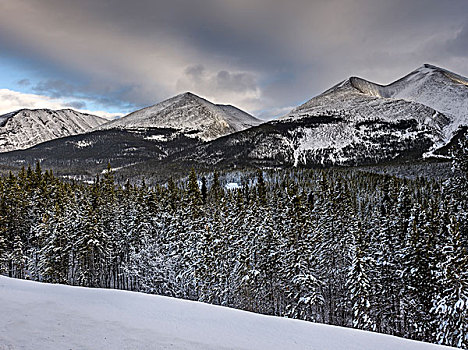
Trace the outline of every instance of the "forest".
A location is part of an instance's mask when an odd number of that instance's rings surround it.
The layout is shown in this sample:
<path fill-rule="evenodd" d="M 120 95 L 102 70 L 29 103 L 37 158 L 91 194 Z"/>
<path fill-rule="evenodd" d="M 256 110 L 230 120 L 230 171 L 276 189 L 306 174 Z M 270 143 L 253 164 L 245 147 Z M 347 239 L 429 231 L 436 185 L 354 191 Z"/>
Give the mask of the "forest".
<path fill-rule="evenodd" d="M 453 163 L 459 174 L 447 180 L 419 178 L 413 180 L 349 169 L 261 169 L 236 172 L 238 187 L 226 187 L 226 174 L 215 172 L 197 174 L 193 169 L 187 177 L 154 186 L 115 183 L 111 167 L 91 184 L 63 180 L 37 165 L 0 178 L 0 273 L 11 277 L 80 286 L 123 289 L 200 301 L 260 313 L 373 331 L 468 349 L 468 190 L 466 157 L 459 156 Z"/>

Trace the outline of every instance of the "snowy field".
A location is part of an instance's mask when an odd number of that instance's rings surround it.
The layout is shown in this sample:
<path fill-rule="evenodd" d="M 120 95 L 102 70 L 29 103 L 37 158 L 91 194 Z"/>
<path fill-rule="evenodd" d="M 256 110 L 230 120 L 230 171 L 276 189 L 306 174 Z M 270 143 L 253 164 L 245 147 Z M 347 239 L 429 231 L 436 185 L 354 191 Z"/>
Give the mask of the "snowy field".
<path fill-rule="evenodd" d="M 344 328 L 267 316 L 199 303 L 132 292 L 53 285 L 7 278 L 0 275 L 0 350 L 27 349 L 189 349 L 256 349 L 361 350 L 409 350 L 450 349 L 441 346 L 406 340 L 400 338 Z"/>

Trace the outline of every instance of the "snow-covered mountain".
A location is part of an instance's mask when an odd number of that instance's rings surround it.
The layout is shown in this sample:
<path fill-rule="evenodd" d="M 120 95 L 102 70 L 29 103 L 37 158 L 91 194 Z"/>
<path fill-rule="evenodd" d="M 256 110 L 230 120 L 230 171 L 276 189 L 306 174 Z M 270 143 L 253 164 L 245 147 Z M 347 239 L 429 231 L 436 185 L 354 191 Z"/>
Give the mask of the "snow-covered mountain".
<path fill-rule="evenodd" d="M 419 103 L 429 107 L 447 116 L 451 121 L 445 129 L 445 140 L 449 139 L 453 136 L 453 132 L 457 130 L 460 125 L 467 125 L 468 121 L 468 78 L 459 75 L 438 67 L 428 64 L 426 64 L 410 73 L 406 76 L 388 85 L 384 86 L 373 83 L 357 78 L 351 78 L 353 85 L 363 93 L 368 95 L 390 99 L 402 99 Z"/>
<path fill-rule="evenodd" d="M 284 318 L 261 315 L 218 306 L 166 297 L 116 290 L 64 286 L 12 279 L 0 275 L 0 299 L 2 303 L 2 311 L 0 319 L 0 348 L 11 349 L 172 349 L 263 349 L 371 350 L 440 350 L 453 348 L 426 343 L 375 333 Z"/>
<path fill-rule="evenodd" d="M 0 152 L 6 152 L 20 149 L 24 149 L 49 140 L 78 134 L 86 132 L 109 121 L 97 116 L 82 113 L 69 109 L 58 110 L 40 109 L 24 109 L 0 116 Z"/>
<path fill-rule="evenodd" d="M 152 171 L 153 165 L 146 167 L 144 163 L 151 161 L 160 161 L 173 154 L 192 148 L 209 140 L 240 131 L 262 122 L 232 105 L 216 105 L 191 93 L 186 93 L 177 96 L 153 106 L 132 113 L 120 119 L 97 125 L 93 130 L 88 132 L 43 142 L 25 150 L 4 153 L 0 154 L 0 164 L 9 167 L 20 167 L 26 164 L 33 164 L 40 159 L 44 168 L 52 168 L 56 174 L 91 176 L 104 170 L 109 162 L 116 168 L 125 169 L 136 164 L 143 164 L 146 171 Z M 174 169 L 169 166 L 163 169 Z"/>
<path fill-rule="evenodd" d="M 131 172 L 134 164 L 138 163 L 140 168 L 134 170 L 137 174 L 154 169 L 185 169 L 196 164 L 210 168 L 218 167 L 251 166 L 298 166 L 317 167 L 338 165 L 349 166 L 413 161 L 432 155 L 441 156 L 436 151 L 451 142 L 454 131 L 461 125 L 468 125 L 468 93 L 467 78 L 427 64 L 395 82 L 385 87 L 356 77 L 349 78 L 300 106 L 278 120 L 264 123 L 232 106 L 216 105 L 190 93 L 182 94 L 109 123 L 99 126 L 97 131 L 36 146 L 30 150 L 2 154 L 0 161 L 11 167 L 34 162 L 38 159 L 44 160 L 46 166 L 63 170 L 69 167 L 70 157 L 74 157 L 74 164 L 77 168 L 88 169 L 90 163 L 105 167 L 108 161 Z"/>
<path fill-rule="evenodd" d="M 196 150 L 183 156 L 184 162 L 192 159 L 212 165 L 237 161 L 262 165 L 283 166 L 297 165 L 316 166 L 373 164 L 385 161 L 406 160 L 432 155 L 434 151 L 447 144 L 452 138 L 455 130 L 461 125 L 468 125 L 468 92 L 467 79 L 443 69 L 428 65 L 424 66 L 386 87 L 355 77 L 351 77 L 310 100 L 279 119 L 212 142 L 211 144 L 198 146 Z"/>
<path fill-rule="evenodd" d="M 343 121 L 337 125 L 325 125 L 318 128 L 304 128 L 296 149 L 299 154 L 320 151 L 328 148 L 332 150 L 330 156 L 343 161 L 349 158 L 349 151 L 357 145 L 367 144 L 370 148 L 380 133 L 374 126 L 384 123 L 394 124 L 409 121 L 416 123 L 416 128 L 398 128 L 388 135 L 402 140 L 423 136 L 433 142 L 428 152 L 439 148 L 448 143 L 460 125 L 468 125 L 468 79 L 441 68 L 426 64 L 406 76 L 386 86 L 373 83 L 357 77 L 352 77 L 303 104 L 282 118 L 282 120 L 294 120 L 338 113 L 343 115 Z M 380 130 L 385 133 L 390 130 Z"/>
<path fill-rule="evenodd" d="M 260 120 L 241 110 L 231 105 L 217 105 L 189 92 L 186 92 L 149 107 L 134 112 L 122 118 L 109 122 L 98 129 L 105 129 L 118 128 L 125 129 L 148 128 L 170 128 L 178 130 L 183 133 L 198 137 L 205 141 L 212 140 L 225 135 L 240 131 L 261 123 Z"/>

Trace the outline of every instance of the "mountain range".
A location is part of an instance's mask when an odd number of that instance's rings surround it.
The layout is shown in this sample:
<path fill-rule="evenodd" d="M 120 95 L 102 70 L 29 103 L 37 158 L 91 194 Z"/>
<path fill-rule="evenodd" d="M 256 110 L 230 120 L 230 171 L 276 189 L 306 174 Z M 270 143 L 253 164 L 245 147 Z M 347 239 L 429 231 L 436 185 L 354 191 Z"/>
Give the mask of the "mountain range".
<path fill-rule="evenodd" d="M 202 164 L 208 167 L 229 167 L 243 165 L 270 166 L 304 166 L 311 167 L 364 165 L 411 161 L 417 159 L 440 157 L 440 150 L 448 145 L 453 138 L 465 129 L 459 127 L 468 125 L 468 79 L 438 67 L 426 64 L 393 83 L 383 86 L 355 77 L 344 80 L 318 96 L 313 98 L 279 119 L 213 141 L 182 152 L 166 160 L 187 165 Z"/>
<path fill-rule="evenodd" d="M 214 104 L 191 93 L 184 93 L 152 106 L 137 111 L 117 120 L 99 124 L 81 134 L 53 140 L 25 150 L 0 154 L 0 164 L 14 166 L 41 160 L 44 165 L 69 174 L 101 171 L 110 162 L 114 167 L 125 168 L 128 173 L 155 173 L 161 170 L 178 168 L 186 170 L 189 165 L 207 169 L 240 166 L 263 166 L 274 167 L 301 166 L 312 167 L 364 165 L 411 161 L 417 159 L 440 157 L 440 149 L 444 148 L 468 126 L 468 79 L 436 66 L 426 64 L 389 85 L 381 85 L 356 77 L 350 77 L 294 109 L 283 117 L 266 123 L 232 106 Z"/>

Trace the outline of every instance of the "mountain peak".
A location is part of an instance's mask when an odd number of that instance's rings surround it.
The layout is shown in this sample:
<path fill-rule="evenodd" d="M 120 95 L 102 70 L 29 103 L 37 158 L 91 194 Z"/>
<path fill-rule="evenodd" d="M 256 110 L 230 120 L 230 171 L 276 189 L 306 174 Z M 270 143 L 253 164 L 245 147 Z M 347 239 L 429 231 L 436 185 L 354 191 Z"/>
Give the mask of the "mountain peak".
<path fill-rule="evenodd" d="M 216 105 L 209 101 L 190 92 L 184 92 L 157 104 L 134 112 L 122 118 L 110 122 L 100 127 L 100 129 L 123 128 L 123 129 L 146 128 L 171 128 L 201 139 L 207 141 L 260 124 L 260 121 L 249 114 L 231 106 Z"/>
<path fill-rule="evenodd" d="M 169 98 L 169 100 L 174 99 L 191 98 L 197 98 L 201 99 L 201 97 L 191 92 L 187 91 L 182 93 L 181 93 L 171 98 Z"/>
<path fill-rule="evenodd" d="M 436 66 L 431 64 L 425 63 L 422 67 L 427 69 L 438 70 L 442 70 L 442 68 Z"/>
<path fill-rule="evenodd" d="M 48 109 L 20 109 L 20 110 L 0 116 L 0 152 L 3 152 L 27 148 L 52 139 L 74 135 L 90 131 L 90 130 L 107 122 L 106 119 L 96 116 L 75 111 L 71 109 L 54 110 Z"/>
<path fill-rule="evenodd" d="M 443 68 L 430 64 L 426 63 L 417 69 L 401 79 L 400 80 L 407 78 L 409 76 L 417 74 L 418 75 L 431 75 L 435 73 L 439 73 L 442 76 L 449 79 L 454 80 L 455 80 L 460 83 L 461 82 L 466 85 L 467 78 L 453 72 L 447 69 Z"/>

